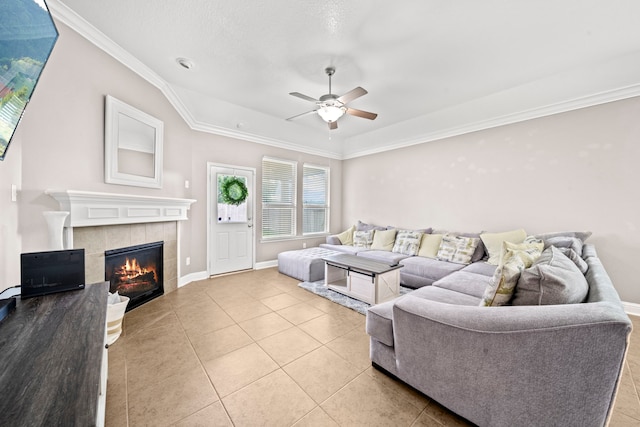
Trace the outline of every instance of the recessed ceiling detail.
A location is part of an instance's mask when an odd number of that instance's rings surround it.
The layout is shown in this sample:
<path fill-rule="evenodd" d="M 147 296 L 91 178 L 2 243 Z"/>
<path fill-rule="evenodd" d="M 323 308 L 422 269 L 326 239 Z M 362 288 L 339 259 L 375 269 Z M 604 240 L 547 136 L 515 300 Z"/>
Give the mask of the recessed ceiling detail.
<path fill-rule="evenodd" d="M 581 0 L 518 2 L 491 0 L 461 4 L 457 2 L 400 0 L 392 4 L 384 0 L 355 0 L 345 3 L 278 0 L 267 3 L 251 1 L 193 0 L 186 9 L 181 3 L 138 0 L 132 8 L 130 0 L 48 0 L 53 15 L 161 89 L 191 128 L 335 158 L 350 158 L 640 95 L 640 2 L 629 0 L 585 4 Z M 324 120 L 282 120 L 299 110 L 301 100 L 287 94 L 299 90 L 309 94 L 326 93 L 326 64 L 333 64 L 340 74 L 331 93 L 346 94 L 358 83 L 370 93 L 349 103 L 349 109 L 372 109 L 381 115 L 373 122 L 348 114 L 341 116 L 339 129 L 329 130 Z M 187 73 L 172 60 L 180 54 L 196 65 Z M 252 124 L 238 129 L 237 122 Z"/>

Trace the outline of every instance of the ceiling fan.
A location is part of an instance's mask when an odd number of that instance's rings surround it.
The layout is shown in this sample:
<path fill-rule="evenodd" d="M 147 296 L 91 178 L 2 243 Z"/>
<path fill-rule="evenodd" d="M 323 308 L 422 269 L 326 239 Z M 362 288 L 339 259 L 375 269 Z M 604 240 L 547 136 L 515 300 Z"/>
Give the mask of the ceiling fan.
<path fill-rule="evenodd" d="M 331 78 L 335 71 L 335 67 L 327 67 L 325 71 L 329 78 L 329 93 L 322 96 L 318 99 L 296 92 L 291 92 L 290 95 L 312 102 L 316 103 L 316 108 L 301 114 L 295 115 L 285 120 L 291 120 L 314 113 L 317 113 L 328 124 L 330 130 L 337 129 L 337 120 L 346 113 L 355 116 L 373 120 L 377 117 L 377 114 L 352 108 L 346 106 L 346 104 L 368 93 L 365 89 L 358 87 L 341 96 L 336 95 L 331 93 Z"/>

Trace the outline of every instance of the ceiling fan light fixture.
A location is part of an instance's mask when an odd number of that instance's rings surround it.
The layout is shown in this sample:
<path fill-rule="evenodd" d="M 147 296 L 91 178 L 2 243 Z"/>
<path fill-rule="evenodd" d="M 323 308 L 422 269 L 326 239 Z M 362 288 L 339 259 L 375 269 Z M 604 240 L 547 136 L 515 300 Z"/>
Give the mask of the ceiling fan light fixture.
<path fill-rule="evenodd" d="M 322 105 L 317 111 L 320 116 L 325 122 L 329 123 L 334 122 L 344 115 L 346 111 L 346 107 L 342 106 L 339 107 L 334 105 Z"/>

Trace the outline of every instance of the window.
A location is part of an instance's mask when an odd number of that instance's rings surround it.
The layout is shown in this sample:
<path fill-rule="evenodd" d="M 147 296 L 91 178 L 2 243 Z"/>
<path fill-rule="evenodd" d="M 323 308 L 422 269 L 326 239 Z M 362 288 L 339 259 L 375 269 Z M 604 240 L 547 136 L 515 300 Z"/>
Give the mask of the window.
<path fill-rule="evenodd" d="M 296 162 L 264 157 L 262 163 L 262 238 L 282 238 L 296 236 L 296 184 L 297 166 Z"/>
<path fill-rule="evenodd" d="M 303 166 L 303 213 L 302 217 L 303 225 L 303 235 L 328 232 L 329 204 L 329 168 L 316 166 L 305 164 Z"/>

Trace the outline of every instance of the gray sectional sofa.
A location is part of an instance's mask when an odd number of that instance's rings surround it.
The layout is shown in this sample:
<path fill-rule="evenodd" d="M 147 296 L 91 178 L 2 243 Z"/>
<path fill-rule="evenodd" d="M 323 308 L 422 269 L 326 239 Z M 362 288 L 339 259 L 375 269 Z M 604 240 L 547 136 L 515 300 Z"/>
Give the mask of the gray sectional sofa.
<path fill-rule="evenodd" d="M 591 233 L 554 233 L 536 236 L 544 243 L 544 251 L 534 263 L 521 271 L 511 302 L 500 306 L 483 306 L 483 296 L 500 266 L 486 262 L 496 255 L 480 241 L 465 263 L 451 262 L 429 256 L 410 256 L 393 251 L 344 245 L 337 236 L 329 236 L 321 251 L 346 252 L 392 264 L 401 263 L 401 283 L 415 290 L 392 301 L 372 306 L 367 313 L 366 330 L 370 337 L 370 356 L 374 366 L 399 379 L 463 417 L 480 426 L 602 426 L 608 423 L 621 376 L 632 326 L 615 289 L 593 246 L 583 242 Z M 362 228 L 371 226 L 359 223 Z"/>

